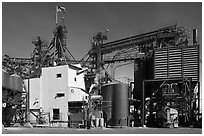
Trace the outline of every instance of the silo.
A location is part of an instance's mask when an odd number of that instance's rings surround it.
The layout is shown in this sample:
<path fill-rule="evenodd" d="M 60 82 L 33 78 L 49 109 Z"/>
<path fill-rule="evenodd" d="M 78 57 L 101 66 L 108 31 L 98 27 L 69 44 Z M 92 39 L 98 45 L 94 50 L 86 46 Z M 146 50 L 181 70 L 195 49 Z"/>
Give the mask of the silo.
<path fill-rule="evenodd" d="M 112 98 L 113 84 L 106 84 L 101 87 L 101 91 L 103 99 L 102 108 L 103 110 L 104 120 L 107 125 L 111 125 L 111 111 L 112 105 L 111 107 L 112 103 Z"/>
<path fill-rule="evenodd" d="M 10 88 L 10 77 L 9 73 L 2 69 L 2 87 L 8 89 Z"/>
<path fill-rule="evenodd" d="M 113 84 L 112 87 L 113 90 L 112 95 L 112 121 L 111 119 L 112 124 L 110 125 L 115 126 L 128 126 L 128 117 L 127 119 L 128 115 L 128 107 L 129 103 L 128 98 L 128 84 L 120 84 L 116 83 L 118 84 Z"/>
<path fill-rule="evenodd" d="M 12 90 L 21 91 L 23 90 L 23 79 L 19 76 L 15 74 L 14 74 L 10 76 L 10 86 Z"/>

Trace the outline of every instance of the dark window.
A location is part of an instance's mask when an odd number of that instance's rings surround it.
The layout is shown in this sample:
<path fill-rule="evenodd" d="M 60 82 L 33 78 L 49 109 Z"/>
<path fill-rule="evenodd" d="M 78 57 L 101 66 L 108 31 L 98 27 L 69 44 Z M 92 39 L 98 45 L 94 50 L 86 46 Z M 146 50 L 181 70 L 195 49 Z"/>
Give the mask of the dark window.
<path fill-rule="evenodd" d="M 61 78 L 62 76 L 61 72 L 60 74 L 57 74 L 57 78 Z"/>
<path fill-rule="evenodd" d="M 60 114 L 59 109 L 53 109 L 53 120 L 59 120 L 60 118 Z"/>
<path fill-rule="evenodd" d="M 57 93 L 57 97 L 64 97 L 66 95 L 63 93 Z"/>
<path fill-rule="evenodd" d="M 74 80 L 76 81 L 77 80 L 75 76 Z"/>

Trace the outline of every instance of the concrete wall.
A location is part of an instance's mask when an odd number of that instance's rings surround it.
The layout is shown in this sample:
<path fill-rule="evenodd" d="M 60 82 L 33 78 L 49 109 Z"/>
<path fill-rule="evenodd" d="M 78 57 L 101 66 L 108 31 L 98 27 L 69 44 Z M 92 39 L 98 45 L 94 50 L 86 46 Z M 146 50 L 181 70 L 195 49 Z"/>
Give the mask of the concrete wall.
<path fill-rule="evenodd" d="M 42 105 L 44 112 L 50 112 L 51 118 L 52 121 L 53 113 L 53 109 L 59 109 L 60 113 L 60 120 L 67 121 L 68 119 L 67 115 L 68 109 L 68 94 L 67 92 L 68 88 L 67 84 L 68 80 L 67 74 L 68 76 L 68 66 L 66 65 L 62 66 L 54 67 L 43 68 L 42 71 L 41 81 L 41 85 L 42 93 L 41 91 L 42 101 Z M 64 97 L 57 97 L 57 93 L 64 93 Z M 57 79 L 57 74 L 61 74 L 61 77 L 58 77 Z"/>

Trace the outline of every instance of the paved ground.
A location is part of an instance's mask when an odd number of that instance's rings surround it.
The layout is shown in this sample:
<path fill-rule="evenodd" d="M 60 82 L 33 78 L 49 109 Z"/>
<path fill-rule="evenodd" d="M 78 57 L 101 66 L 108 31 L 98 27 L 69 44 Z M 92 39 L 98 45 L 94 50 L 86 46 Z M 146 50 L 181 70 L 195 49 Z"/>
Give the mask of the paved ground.
<path fill-rule="evenodd" d="M 85 129 L 79 129 L 61 128 L 4 128 L 7 130 L 3 130 L 2 133 L 5 134 L 202 134 L 202 129 L 198 128 L 102 128 L 94 128 L 89 130 Z"/>

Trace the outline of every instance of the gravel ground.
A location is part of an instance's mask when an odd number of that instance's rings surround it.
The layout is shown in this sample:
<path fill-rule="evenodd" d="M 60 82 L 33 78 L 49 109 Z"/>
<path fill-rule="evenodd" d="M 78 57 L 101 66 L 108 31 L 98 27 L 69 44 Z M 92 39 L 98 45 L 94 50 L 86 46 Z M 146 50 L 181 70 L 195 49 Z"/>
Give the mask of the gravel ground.
<path fill-rule="evenodd" d="M 12 127 L 8 128 L 4 128 L 6 129 L 1 131 L 4 134 L 202 134 L 202 129 L 198 128 L 137 128 L 139 127 L 135 128 L 93 128 L 89 130 L 85 129 L 79 129 L 61 128 L 17 128 Z"/>

